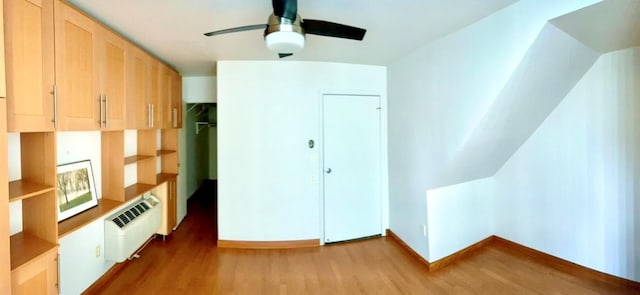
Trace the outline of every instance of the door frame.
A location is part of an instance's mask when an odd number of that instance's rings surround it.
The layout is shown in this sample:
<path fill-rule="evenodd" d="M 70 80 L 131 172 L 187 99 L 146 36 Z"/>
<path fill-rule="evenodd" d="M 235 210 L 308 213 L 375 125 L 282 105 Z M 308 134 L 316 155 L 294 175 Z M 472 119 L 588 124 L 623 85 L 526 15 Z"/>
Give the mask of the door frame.
<path fill-rule="evenodd" d="M 380 221 L 380 232 L 382 236 L 386 236 L 386 231 L 389 227 L 389 204 L 388 181 L 388 161 L 387 118 L 387 100 L 385 94 L 375 92 L 356 90 L 324 90 L 319 93 L 318 105 L 319 105 L 318 111 L 319 129 L 316 153 L 310 157 L 317 159 L 317 181 L 319 196 L 318 195 L 319 205 L 319 222 L 320 244 L 325 246 L 325 211 L 324 184 L 325 180 L 324 165 L 324 97 L 329 95 L 342 96 L 374 96 L 379 98 L 380 102 L 380 179 L 380 200 L 381 204 Z"/>

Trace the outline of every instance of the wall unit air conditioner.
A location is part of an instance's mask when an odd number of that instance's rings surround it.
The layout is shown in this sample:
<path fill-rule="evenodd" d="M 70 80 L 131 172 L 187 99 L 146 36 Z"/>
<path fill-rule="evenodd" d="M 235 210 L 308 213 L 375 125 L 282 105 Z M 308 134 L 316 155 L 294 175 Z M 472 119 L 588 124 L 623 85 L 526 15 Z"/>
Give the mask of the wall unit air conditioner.
<path fill-rule="evenodd" d="M 148 195 L 105 219 L 105 259 L 118 262 L 122 262 L 129 257 L 151 237 L 154 235 L 161 223 L 162 213 L 162 205 L 156 197 L 152 195 Z"/>

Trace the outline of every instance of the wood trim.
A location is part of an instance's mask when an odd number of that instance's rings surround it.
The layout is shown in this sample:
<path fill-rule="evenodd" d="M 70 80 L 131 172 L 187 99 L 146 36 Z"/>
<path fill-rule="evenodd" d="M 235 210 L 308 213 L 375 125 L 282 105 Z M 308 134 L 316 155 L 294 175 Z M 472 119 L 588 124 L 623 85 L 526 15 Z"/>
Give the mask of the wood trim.
<path fill-rule="evenodd" d="M 598 271 L 554 256 L 502 238 L 497 236 L 493 236 L 492 244 L 497 247 L 508 250 L 511 253 L 526 257 L 539 263 L 570 274 L 582 277 L 599 281 L 608 284 L 625 286 L 636 289 L 640 289 L 640 282 L 637 282 Z"/>
<path fill-rule="evenodd" d="M 452 254 L 433 262 L 431 262 L 430 267 L 430 271 L 436 271 L 456 262 L 457 261 L 467 258 L 468 256 L 481 249 L 494 242 L 497 236 L 492 236 L 480 241 Z"/>
<path fill-rule="evenodd" d="M 419 254 L 416 252 L 398 236 L 392 231 L 390 229 L 386 229 L 386 235 L 393 240 L 421 263 L 426 266 L 428 270 L 432 270 L 431 269 L 430 263 Z"/>
<path fill-rule="evenodd" d="M 254 249 L 286 249 L 297 248 L 320 247 L 320 239 L 310 239 L 308 240 L 301 240 L 279 241 L 244 241 L 222 240 L 218 240 L 217 245 L 218 248 L 231 248 Z"/>
<path fill-rule="evenodd" d="M 100 294 L 101 290 L 103 290 L 121 270 L 123 270 L 130 260 L 125 260 L 124 262 L 115 264 L 105 273 L 97 280 L 84 291 L 82 293 L 83 295 L 94 294 Z"/>
<path fill-rule="evenodd" d="M 464 259 L 473 253 L 488 246 L 498 247 L 510 253 L 525 257 L 544 265 L 572 275 L 599 281 L 607 284 L 624 286 L 635 289 L 640 289 L 640 282 L 637 282 L 598 271 L 571 262 L 551 255 L 525 246 L 494 235 L 487 238 L 457 252 L 431 263 L 426 260 L 411 248 L 391 230 L 386 230 L 387 235 L 422 263 L 428 267 L 430 272 L 436 271 L 445 267 L 459 260 Z"/>

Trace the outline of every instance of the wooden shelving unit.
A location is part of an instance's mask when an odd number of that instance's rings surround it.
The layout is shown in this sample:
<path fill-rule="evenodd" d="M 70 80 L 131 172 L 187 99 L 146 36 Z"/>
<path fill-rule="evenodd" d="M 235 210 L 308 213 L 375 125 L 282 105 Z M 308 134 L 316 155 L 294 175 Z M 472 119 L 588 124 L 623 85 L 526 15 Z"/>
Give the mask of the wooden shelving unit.
<path fill-rule="evenodd" d="M 29 278 L 45 273 L 58 271 L 51 267 L 53 254 L 57 253 L 58 239 L 56 189 L 56 138 L 54 132 L 32 132 L 20 134 L 21 174 L 19 179 L 8 183 L 8 202 L 22 202 L 22 231 L 9 237 L 11 277 L 13 281 L 12 285 L 19 291 L 30 288 L 32 283 Z M 42 281 L 36 285 L 52 290 L 58 282 Z"/>
<path fill-rule="evenodd" d="M 0 79 L 0 133 L 0 156 L 6 157 L 8 148 L 15 146 L 7 144 L 7 131 L 19 132 L 20 174 L 8 182 L 9 163 L 3 158 L 4 167 L 0 171 L 0 195 L 6 195 L 4 203 L 0 205 L 0 215 L 5 217 L 0 226 L 0 232 L 5 242 L 0 243 L 0 265 L 8 266 L 0 272 L 0 294 L 20 293 L 29 294 L 58 294 L 58 240 L 91 223 L 103 219 L 125 203 L 149 191 L 159 192 L 165 188 L 169 197 L 167 224 L 174 224 L 176 180 L 178 163 L 177 128 L 181 128 L 181 76 L 153 56 L 64 1 L 52 0 L 35 1 L 19 0 L 5 0 L 0 7 L 0 29 L 6 56 L 0 55 L 0 61 L 6 62 L 6 90 L 4 86 L 5 79 Z M 101 173 L 102 189 L 99 205 L 58 223 L 57 186 L 56 131 L 93 130 L 101 133 Z M 137 130 L 137 155 L 125 157 L 124 126 Z M 104 102 L 84 100 L 97 96 L 98 93 L 109 97 L 109 107 L 100 120 L 86 117 L 84 113 L 104 114 L 95 107 Z M 74 68 L 76 64 L 68 63 L 71 48 L 83 48 L 75 59 L 90 61 L 97 71 Z M 125 169 L 126 165 L 136 165 L 137 179 L 135 184 L 125 187 Z M 98 88 L 86 87 L 73 89 L 65 81 L 98 81 Z M 21 218 L 22 232 L 9 236 L 9 222 Z M 21 217 L 10 216 L 9 205 L 18 202 L 22 205 Z M 55 114 L 52 92 L 54 85 L 61 94 L 59 108 Z M 78 30 L 93 36 L 88 39 L 74 37 Z M 5 64 L 0 63 L 0 78 L 4 74 Z M 162 143 L 160 147 L 156 146 L 160 135 Z"/>

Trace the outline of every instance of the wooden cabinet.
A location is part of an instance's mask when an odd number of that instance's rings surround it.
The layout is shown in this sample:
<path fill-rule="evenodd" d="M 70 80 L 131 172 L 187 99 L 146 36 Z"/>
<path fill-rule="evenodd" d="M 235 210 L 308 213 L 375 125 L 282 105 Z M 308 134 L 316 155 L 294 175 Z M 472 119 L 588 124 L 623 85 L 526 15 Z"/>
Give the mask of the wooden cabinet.
<path fill-rule="evenodd" d="M 96 60 L 97 26 L 93 20 L 61 1 L 55 1 L 55 70 L 57 93 L 58 130 L 96 130 L 100 128 L 100 109 L 102 105 L 101 98 L 99 94 L 99 70 Z"/>
<path fill-rule="evenodd" d="M 172 128 L 182 128 L 182 78 L 178 72 L 172 71 L 171 74 L 171 94 L 172 116 Z"/>
<path fill-rule="evenodd" d="M 9 219 L 7 218 L 9 215 L 9 204 L 7 196 L 9 195 L 8 186 L 8 173 L 7 169 L 0 169 L 0 196 L 2 196 L 2 201 L 0 201 L 0 217 L 3 218 L 0 222 L 0 294 L 11 294 L 11 280 L 10 269 L 11 261 L 10 256 Z M 6 121 L 1 119 L 6 118 L 6 99 L 0 99 L 0 167 L 8 167 L 7 147 Z"/>
<path fill-rule="evenodd" d="M 54 131 L 54 109 L 53 90 L 55 82 L 54 77 L 54 13 L 52 0 L 4 0 L 4 37 L 6 76 L 7 118 L 7 130 L 13 132 Z"/>
<path fill-rule="evenodd" d="M 160 72 L 160 88 L 159 103 L 162 109 L 160 116 L 161 120 L 160 124 L 161 128 L 181 128 L 182 122 L 182 78 L 176 71 L 162 64 Z"/>
<path fill-rule="evenodd" d="M 58 233 L 67 234 L 80 227 L 103 216 L 123 203 L 163 184 L 168 198 L 166 217 L 169 231 L 176 226 L 176 178 L 178 170 L 177 129 L 182 114 L 174 112 L 180 79 L 179 74 L 64 1 L 54 0 L 0 0 L 0 36 L 4 33 L 4 43 L 0 45 L 0 196 L 7 196 L 0 204 L 0 271 L 0 294 L 58 294 Z M 56 130 L 101 130 L 102 197 L 98 206 L 59 223 L 57 219 Z M 137 129 L 137 156 L 124 157 L 124 128 Z M 138 184 L 124 187 L 124 166 L 133 161 L 137 166 Z M 19 179 L 8 180 L 8 156 L 20 158 Z M 21 232 L 10 235 L 9 220 L 18 219 L 22 227 Z M 7 144 L 7 130 L 18 133 L 19 144 Z M 22 211 L 10 212 L 9 204 L 21 202 Z M 6 94 L 4 80 L 6 65 Z M 3 44 L 6 56 L 2 59 Z"/>
<path fill-rule="evenodd" d="M 160 119 L 158 101 L 159 62 L 134 45 L 128 44 L 126 48 L 126 80 L 127 90 L 126 94 L 127 124 L 127 129 L 143 129 L 158 128 Z"/>
<path fill-rule="evenodd" d="M 159 99 L 158 103 L 161 110 L 159 115 L 160 119 L 158 123 L 159 123 L 160 128 L 172 128 L 173 122 L 172 120 L 173 116 L 172 112 L 171 89 L 172 78 L 171 71 L 168 67 L 164 65 L 160 65 L 159 76 Z"/>
<path fill-rule="evenodd" d="M 97 54 L 99 81 L 99 98 L 101 104 L 99 108 L 100 127 L 104 130 L 121 130 L 125 129 L 126 122 L 125 79 L 125 55 L 126 41 L 106 28 L 99 26 L 97 30 Z"/>
<path fill-rule="evenodd" d="M 158 60 L 148 55 L 146 61 L 148 74 L 146 83 L 147 89 L 147 93 L 146 102 L 148 106 L 150 106 L 150 128 L 162 128 L 162 114 L 161 87 L 161 68 L 162 64 Z"/>
<path fill-rule="evenodd" d="M 57 247 L 48 251 L 40 257 L 34 259 L 28 264 L 20 268 L 13 271 L 12 278 L 12 294 L 21 295 L 43 294 L 52 295 L 59 293 L 58 272 L 58 258 Z"/>
<path fill-rule="evenodd" d="M 174 178 L 167 181 L 167 189 L 168 199 L 167 212 L 168 228 L 172 230 L 177 226 L 177 183 L 176 178 Z"/>
<path fill-rule="evenodd" d="M 160 201 L 162 204 L 162 220 L 159 228 L 156 233 L 161 235 L 166 236 L 170 235 L 177 224 L 176 221 L 176 188 L 175 186 L 177 178 L 173 177 L 168 179 L 156 187 L 152 192 Z"/>
<path fill-rule="evenodd" d="M 147 89 L 146 84 L 147 78 L 146 55 L 144 52 L 132 44 L 127 44 L 126 49 L 126 54 L 125 73 L 127 89 L 126 94 L 127 128 L 132 129 L 150 128 L 150 108 L 147 103 Z"/>
<path fill-rule="evenodd" d="M 3 40 L 0 43 L 0 97 L 6 98 L 6 80 L 5 63 L 4 56 L 5 58 L 4 39 L 4 20 L 3 22 L 4 15 L 4 0 L 0 0 L 0 40 Z"/>
<path fill-rule="evenodd" d="M 55 28 L 55 46 L 57 101 L 59 120 L 59 130 L 121 130 L 125 128 L 126 117 L 125 100 L 125 40 L 102 26 L 74 8 L 60 1 L 55 1 Z"/>

